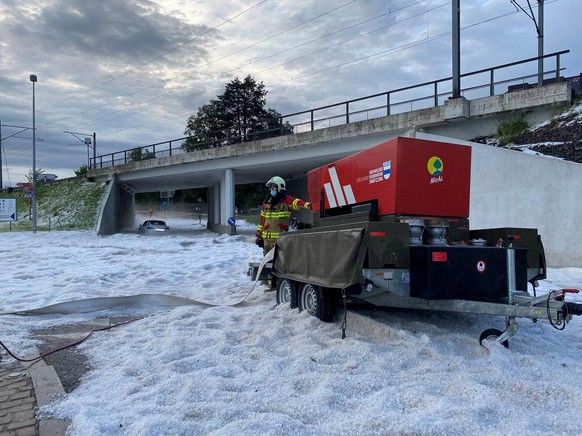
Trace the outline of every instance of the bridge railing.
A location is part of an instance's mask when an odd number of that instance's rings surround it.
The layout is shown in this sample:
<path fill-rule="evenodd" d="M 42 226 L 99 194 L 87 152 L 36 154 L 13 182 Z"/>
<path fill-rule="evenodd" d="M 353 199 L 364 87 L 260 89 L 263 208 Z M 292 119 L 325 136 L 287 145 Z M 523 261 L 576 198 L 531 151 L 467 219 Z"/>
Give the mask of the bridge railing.
<path fill-rule="evenodd" d="M 278 127 L 266 129 L 261 125 L 232 126 L 218 133 L 223 139 L 184 137 L 107 154 L 90 159 L 90 169 L 109 167 L 152 158 L 171 156 L 187 152 L 182 146 L 186 141 L 201 149 L 218 147 L 229 144 L 246 142 L 291 133 L 298 133 L 347 124 L 420 109 L 439 106 L 452 96 L 452 76 L 349 100 L 282 116 Z M 533 78 L 537 78 L 537 67 L 535 75 L 531 73 L 531 63 L 537 63 L 540 57 L 532 57 L 527 59 L 461 74 L 461 94 L 469 99 L 496 95 L 501 87 L 506 92 L 533 87 L 537 85 L 530 85 L 528 81 Z M 544 60 L 553 59 L 554 67 L 543 72 L 544 83 L 562 81 L 560 74 L 564 69 L 560 64 L 562 55 L 569 53 L 569 49 L 541 56 Z M 233 132 L 245 132 L 240 135 Z"/>

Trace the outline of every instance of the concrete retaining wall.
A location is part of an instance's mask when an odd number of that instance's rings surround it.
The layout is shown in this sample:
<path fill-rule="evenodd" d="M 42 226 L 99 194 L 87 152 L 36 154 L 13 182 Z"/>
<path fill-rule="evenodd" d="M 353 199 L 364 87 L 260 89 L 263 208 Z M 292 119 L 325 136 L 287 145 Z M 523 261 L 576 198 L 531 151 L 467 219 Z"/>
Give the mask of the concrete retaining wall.
<path fill-rule="evenodd" d="M 96 230 L 98 235 L 109 235 L 126 230 L 136 230 L 135 215 L 135 206 L 134 195 L 122 189 L 116 180 L 113 179 L 109 181 L 102 203 Z"/>
<path fill-rule="evenodd" d="M 468 145 L 472 147 L 470 217 L 470 229 L 505 227 L 514 227 L 537 228 L 543 242 L 549 267 L 582 267 L 582 234 L 580 222 L 582 215 L 582 165 L 553 158 L 540 156 L 428 134 L 417 132 L 413 135 L 417 138 Z"/>

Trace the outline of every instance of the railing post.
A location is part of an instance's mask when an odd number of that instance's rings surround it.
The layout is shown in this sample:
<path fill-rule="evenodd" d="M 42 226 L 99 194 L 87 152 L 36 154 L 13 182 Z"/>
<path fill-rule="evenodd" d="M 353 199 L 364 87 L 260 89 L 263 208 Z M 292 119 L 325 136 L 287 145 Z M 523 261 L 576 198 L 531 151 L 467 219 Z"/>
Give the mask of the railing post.
<path fill-rule="evenodd" d="M 390 104 L 390 92 L 387 92 L 386 95 L 386 102 L 387 112 L 387 116 L 391 115 Z"/>
<path fill-rule="evenodd" d="M 172 156 L 172 141 L 169 141 L 169 156 Z"/>
<path fill-rule="evenodd" d="M 438 107 L 438 82 L 435 81 L 434 84 L 434 106 L 437 107 Z"/>
<path fill-rule="evenodd" d="M 560 72 L 560 54 L 557 54 L 556 57 L 556 82 L 560 81 L 559 80 Z"/>
<path fill-rule="evenodd" d="M 491 69 L 490 72 L 490 96 L 494 96 L 494 69 Z"/>
<path fill-rule="evenodd" d="M 349 124 L 350 120 L 349 122 L 349 102 L 346 102 L 346 124 Z"/>
<path fill-rule="evenodd" d="M 311 127 L 311 131 L 315 130 L 314 129 L 314 111 L 312 110 L 310 111 L 311 119 L 311 123 L 310 121 Z"/>

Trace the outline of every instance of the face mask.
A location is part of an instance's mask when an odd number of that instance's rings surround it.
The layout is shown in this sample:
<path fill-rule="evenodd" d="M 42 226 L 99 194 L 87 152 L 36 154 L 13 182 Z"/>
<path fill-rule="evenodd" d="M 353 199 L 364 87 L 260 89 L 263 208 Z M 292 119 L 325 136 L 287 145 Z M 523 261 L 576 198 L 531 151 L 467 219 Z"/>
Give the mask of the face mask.
<path fill-rule="evenodd" d="M 270 192 L 273 197 L 274 197 L 276 196 L 278 191 L 276 190 L 271 190 Z"/>

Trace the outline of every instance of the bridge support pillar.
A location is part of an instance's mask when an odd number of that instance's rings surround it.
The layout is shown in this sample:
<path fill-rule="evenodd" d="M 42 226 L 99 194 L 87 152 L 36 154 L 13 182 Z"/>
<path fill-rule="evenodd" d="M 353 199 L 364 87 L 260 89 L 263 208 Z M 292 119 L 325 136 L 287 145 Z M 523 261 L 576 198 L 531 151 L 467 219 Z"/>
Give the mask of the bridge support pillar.
<path fill-rule="evenodd" d="M 219 233 L 232 235 L 236 234 L 236 226 L 228 223 L 229 218 L 234 216 L 234 202 L 235 182 L 233 169 L 226 169 L 219 182 L 209 189 L 209 199 L 211 198 L 213 202 L 209 206 L 208 226 L 209 230 Z"/>

